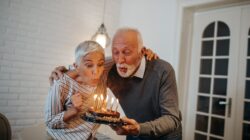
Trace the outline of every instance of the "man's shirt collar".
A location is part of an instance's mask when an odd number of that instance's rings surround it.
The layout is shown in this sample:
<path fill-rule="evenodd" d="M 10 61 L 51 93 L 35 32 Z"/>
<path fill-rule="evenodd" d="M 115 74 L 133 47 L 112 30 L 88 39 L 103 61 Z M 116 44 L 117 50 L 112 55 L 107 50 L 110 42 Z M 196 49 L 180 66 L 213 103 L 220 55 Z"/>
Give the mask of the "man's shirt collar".
<path fill-rule="evenodd" d="M 133 76 L 137 77 L 142 79 L 144 75 L 145 71 L 146 63 L 145 57 L 142 58 L 142 59 L 139 67 L 135 74 Z"/>

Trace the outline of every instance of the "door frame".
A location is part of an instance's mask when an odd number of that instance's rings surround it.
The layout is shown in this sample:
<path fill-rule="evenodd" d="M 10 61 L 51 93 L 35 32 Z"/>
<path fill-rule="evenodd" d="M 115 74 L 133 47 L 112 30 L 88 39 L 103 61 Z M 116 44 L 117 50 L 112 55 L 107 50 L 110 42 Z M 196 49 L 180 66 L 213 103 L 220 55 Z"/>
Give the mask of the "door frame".
<path fill-rule="evenodd" d="M 198 83 L 200 75 L 199 72 L 201 56 L 200 55 L 201 50 L 202 34 L 205 29 L 210 23 L 214 21 L 216 22 L 220 20 L 224 22 L 229 26 L 230 30 L 230 48 L 229 55 L 228 72 L 227 79 L 228 83 L 226 100 L 232 99 L 231 112 L 235 112 L 237 99 L 236 95 L 236 91 L 237 85 L 234 83 L 237 83 L 238 67 L 234 66 L 238 64 L 238 51 L 239 51 L 237 47 L 239 43 L 238 38 L 240 34 L 240 30 L 239 26 L 235 26 L 240 19 L 241 11 L 241 7 L 232 7 L 228 8 L 218 9 L 212 11 L 200 12 L 195 14 L 195 20 L 194 25 L 198 28 L 194 28 L 193 43 L 193 47 L 199 47 L 192 50 L 191 66 L 191 70 L 189 75 L 191 76 L 189 83 L 189 89 L 188 93 L 189 93 L 187 100 L 195 100 L 187 104 L 187 108 L 190 110 L 187 113 L 187 118 L 192 118 L 187 123 L 188 128 L 187 130 L 191 131 L 195 129 L 195 122 L 196 114 L 190 113 L 191 112 L 196 112 L 198 94 L 189 94 L 192 93 L 198 93 Z M 235 113 L 231 113 L 231 117 L 228 117 L 228 107 L 226 107 L 225 113 L 225 117 L 224 140 L 230 140 L 230 139 L 234 140 L 233 136 L 234 132 L 233 128 L 235 119 Z M 211 89 L 213 86 L 213 81 L 214 77 L 221 77 L 212 74 L 211 85 Z M 189 134 L 188 139 L 191 139 L 194 133 L 186 132 Z M 226 17 L 225 14 L 238 18 L 239 19 L 231 19 L 230 17 Z M 217 96 L 210 93 L 209 96 L 212 97 Z M 210 106 L 213 98 L 210 98 Z M 198 20 L 196 19 L 196 15 L 200 19 Z M 215 35 L 215 40 L 219 39 Z M 209 21 L 209 23 L 203 22 L 204 21 Z M 208 130 L 210 126 L 208 123 Z M 212 114 L 211 113 L 209 119 L 210 118 Z M 215 51 L 215 48 L 212 50 Z M 215 64 L 215 62 L 212 63 Z M 214 70 L 214 64 L 213 67 Z M 218 60 L 218 55 L 217 58 Z M 211 105 L 210 108 L 211 110 Z"/>
<path fill-rule="evenodd" d="M 248 33 L 250 30 L 250 20 L 249 18 L 247 19 L 244 18 L 242 23 L 241 24 L 241 29 L 240 31 L 241 35 L 239 40 L 240 45 L 239 52 L 240 50 L 240 54 L 245 54 L 245 56 L 241 57 L 239 57 L 239 62 L 238 66 L 239 68 L 243 68 L 246 67 L 247 63 L 247 57 L 248 57 L 246 53 L 248 48 L 248 40 L 250 37 L 250 36 Z M 245 84 L 246 80 L 242 80 L 242 79 L 246 79 L 246 69 L 241 69 L 241 70 L 238 76 L 237 81 L 239 84 L 237 91 L 243 94 L 239 94 L 237 95 L 239 99 L 243 99 L 245 98 Z M 236 125 L 236 130 L 240 130 L 241 133 L 242 129 L 242 126 L 243 122 L 242 122 L 243 118 L 243 114 L 241 112 L 245 113 L 244 112 L 244 100 L 242 102 L 238 102 L 237 105 L 238 106 L 242 106 L 242 108 L 237 109 L 236 115 L 237 113 L 236 121 L 242 123 L 237 124 Z M 239 133 L 238 133 L 236 134 L 236 138 L 238 138 L 242 135 Z M 242 7 L 242 9 L 247 8 L 250 8 L 250 5 L 246 6 Z M 248 30 L 244 30 L 244 28 L 248 28 Z M 242 12 L 242 14 L 247 14 L 244 12 Z M 247 10 L 250 12 L 250 10 L 248 9 Z M 244 47 L 245 46 L 247 47 Z"/>
<path fill-rule="evenodd" d="M 193 43 L 192 45 L 193 37 L 193 26 L 194 14 L 198 12 L 205 11 L 209 11 L 215 9 L 221 9 L 231 7 L 244 6 L 242 5 L 250 4 L 250 1 L 242 0 L 233 0 L 229 1 L 225 0 L 218 2 L 214 1 L 206 4 L 197 4 L 195 5 L 191 3 L 187 4 L 183 4 L 179 5 L 179 12 L 178 19 L 177 37 L 176 41 L 178 47 L 176 51 L 176 60 L 178 60 L 178 64 L 176 67 L 178 71 L 177 72 L 177 78 L 179 95 L 180 105 L 180 109 L 182 113 L 182 118 L 183 118 L 182 122 L 183 126 L 183 136 L 184 140 L 186 139 L 188 135 L 186 131 L 186 130 L 190 128 L 186 125 L 188 124 L 187 115 L 186 115 L 188 111 L 187 108 L 188 103 L 187 101 L 188 97 L 189 85 L 190 78 L 191 78 L 189 74 L 191 70 L 190 63 L 191 65 L 191 54 Z"/>

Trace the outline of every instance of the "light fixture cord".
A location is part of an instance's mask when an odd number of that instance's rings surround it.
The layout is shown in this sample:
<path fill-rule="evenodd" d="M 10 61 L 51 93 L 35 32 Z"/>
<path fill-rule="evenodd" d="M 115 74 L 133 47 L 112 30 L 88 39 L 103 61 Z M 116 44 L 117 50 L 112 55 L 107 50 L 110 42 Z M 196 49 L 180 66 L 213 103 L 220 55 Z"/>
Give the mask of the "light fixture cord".
<path fill-rule="evenodd" d="M 104 24 L 104 20 L 106 9 L 106 0 L 104 0 L 103 8 L 104 6 L 103 10 L 103 14 L 102 21 Z"/>

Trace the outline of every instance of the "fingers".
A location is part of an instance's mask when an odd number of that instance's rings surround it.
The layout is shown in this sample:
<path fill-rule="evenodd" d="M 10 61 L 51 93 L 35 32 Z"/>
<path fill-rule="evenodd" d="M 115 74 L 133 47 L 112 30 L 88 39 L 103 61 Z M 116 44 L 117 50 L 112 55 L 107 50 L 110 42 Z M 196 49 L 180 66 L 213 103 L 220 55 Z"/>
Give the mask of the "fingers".
<path fill-rule="evenodd" d="M 121 126 L 114 126 L 110 125 L 111 128 L 115 131 L 116 131 L 117 135 L 138 135 L 139 131 L 139 125 L 134 119 L 130 119 L 126 117 L 125 117 L 121 118 L 121 119 L 128 124 Z"/>
<path fill-rule="evenodd" d="M 58 78 L 56 80 L 61 77 L 63 76 L 63 75 L 62 71 L 61 71 L 57 69 L 55 69 L 53 73 L 55 73 L 57 77 L 54 78 Z"/>
<path fill-rule="evenodd" d="M 127 133 L 126 129 L 123 128 L 123 126 L 114 126 L 110 125 L 111 128 L 115 131 L 116 131 L 116 134 L 119 135 L 126 135 Z"/>
<path fill-rule="evenodd" d="M 79 93 L 74 94 L 72 97 L 71 97 L 73 101 L 78 101 L 82 99 L 82 95 Z"/>
<path fill-rule="evenodd" d="M 51 75 L 49 78 L 50 86 L 54 85 L 53 84 L 53 77 Z"/>
<path fill-rule="evenodd" d="M 111 128 L 112 129 L 115 131 L 119 130 L 118 129 L 118 127 L 113 125 L 109 125 Z"/>
<path fill-rule="evenodd" d="M 156 53 L 154 56 L 154 59 L 159 59 L 159 57 Z"/>
<path fill-rule="evenodd" d="M 131 125 L 136 124 L 136 121 L 134 119 L 130 119 L 126 117 L 120 118 L 123 119 L 121 120 L 127 123 L 128 125 L 133 124 Z"/>
<path fill-rule="evenodd" d="M 64 75 L 62 74 L 68 70 L 63 66 L 58 66 L 60 67 L 56 67 L 52 72 L 49 78 L 50 85 L 54 84 L 53 83 L 53 80 L 57 80 Z"/>
<path fill-rule="evenodd" d="M 77 94 L 74 94 L 71 98 L 72 103 L 75 108 L 79 110 L 81 109 L 83 102 L 82 95 L 79 93 L 75 93 Z"/>
<path fill-rule="evenodd" d="M 109 125 L 110 126 L 112 130 L 116 131 L 116 134 L 119 135 L 124 135 L 125 133 L 125 131 L 121 126 Z"/>
<path fill-rule="evenodd" d="M 148 59 L 149 61 L 154 60 L 159 58 L 157 54 L 152 51 L 151 49 L 147 48 L 146 48 L 142 51 L 143 53 L 146 57 L 147 61 Z"/>
<path fill-rule="evenodd" d="M 57 80 L 60 76 L 61 78 L 63 74 L 64 73 L 68 70 L 63 66 L 60 66 L 56 67 L 52 73 L 56 73 L 53 75 L 56 77 L 53 77 Z"/>
<path fill-rule="evenodd" d="M 146 55 L 146 59 L 150 61 L 150 59 L 151 61 L 153 57 L 154 59 L 154 55 L 155 55 L 153 51 L 150 49 L 146 49 L 144 54 Z"/>
<path fill-rule="evenodd" d="M 58 80 L 58 78 L 57 74 L 53 71 L 50 76 L 49 79 L 50 85 L 54 84 L 53 83 L 53 80 Z"/>
<path fill-rule="evenodd" d="M 62 66 L 59 66 L 54 69 L 57 70 L 58 70 L 62 72 L 66 72 L 67 71 L 66 67 Z"/>
<path fill-rule="evenodd" d="M 116 130 L 116 134 L 119 135 L 126 135 L 127 134 L 126 129 L 119 128 Z"/>
<path fill-rule="evenodd" d="M 73 95 L 72 94 L 71 98 L 73 102 L 75 101 L 79 101 L 79 103 L 82 99 L 82 95 L 79 93 L 77 93 Z"/>
<path fill-rule="evenodd" d="M 152 53 L 148 54 L 147 59 L 147 60 L 151 61 L 153 57 L 153 55 L 155 54 Z"/>
<path fill-rule="evenodd" d="M 138 135 L 139 133 L 140 127 L 138 121 L 137 123 L 134 119 L 130 119 L 125 117 L 121 119 L 123 120 L 123 121 L 127 123 L 127 125 L 122 126 L 123 132 L 123 134 L 125 134 L 128 135 L 126 134 L 133 135 Z"/>
<path fill-rule="evenodd" d="M 80 96 L 82 94 L 78 92 L 73 95 L 77 96 Z"/>

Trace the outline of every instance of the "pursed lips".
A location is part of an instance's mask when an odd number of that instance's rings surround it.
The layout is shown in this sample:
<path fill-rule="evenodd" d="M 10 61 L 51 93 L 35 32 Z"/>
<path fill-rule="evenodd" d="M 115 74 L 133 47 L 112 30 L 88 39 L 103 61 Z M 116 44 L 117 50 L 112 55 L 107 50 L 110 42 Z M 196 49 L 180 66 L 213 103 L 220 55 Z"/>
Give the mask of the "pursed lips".
<path fill-rule="evenodd" d="M 118 68 L 120 72 L 126 73 L 127 72 L 127 68 L 125 67 L 120 67 Z"/>
<path fill-rule="evenodd" d="M 98 83 L 99 79 L 92 79 L 92 81 L 91 79 L 92 83 Z"/>

